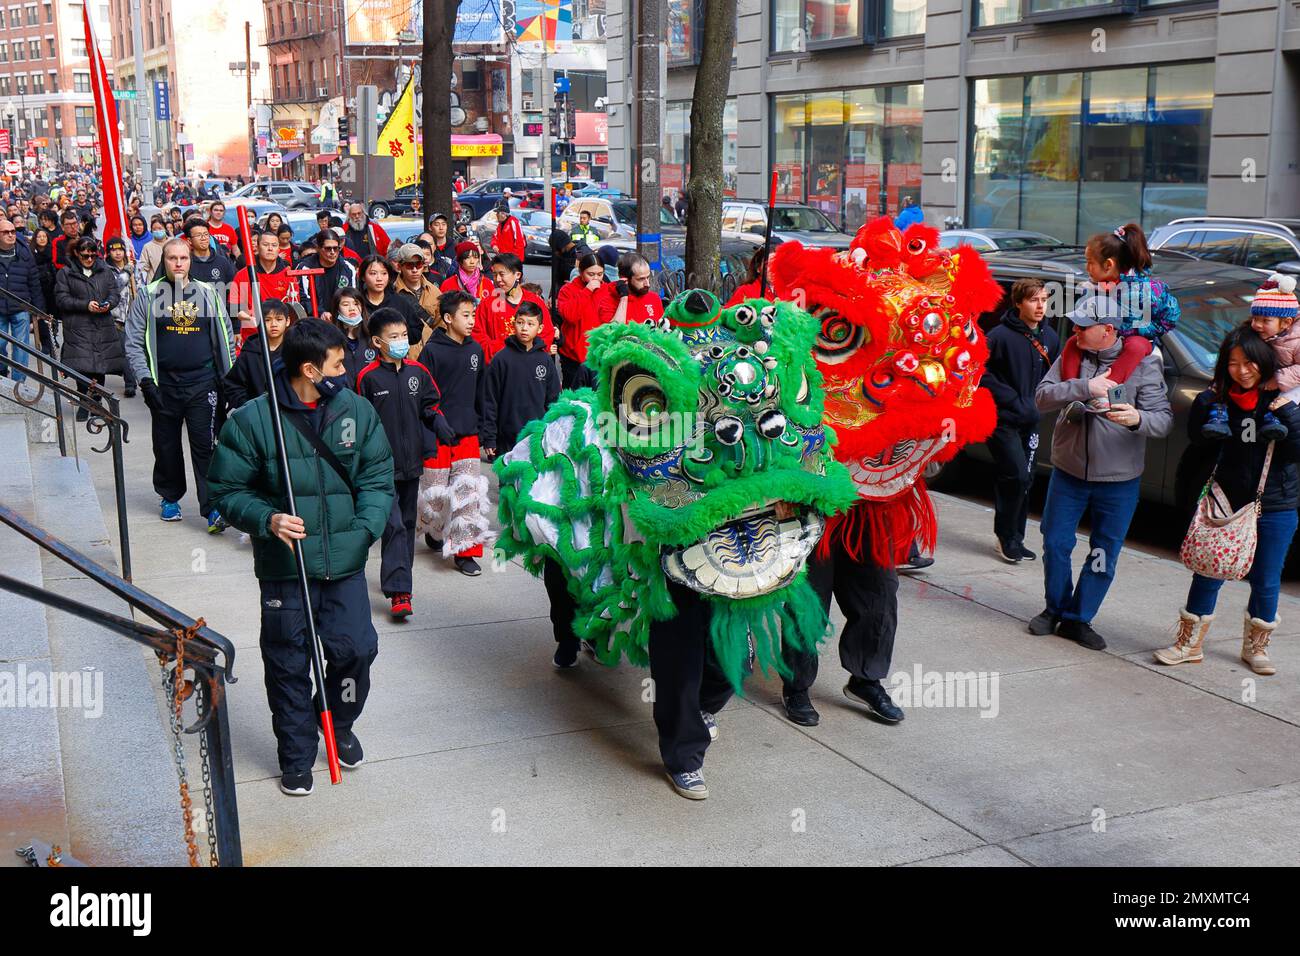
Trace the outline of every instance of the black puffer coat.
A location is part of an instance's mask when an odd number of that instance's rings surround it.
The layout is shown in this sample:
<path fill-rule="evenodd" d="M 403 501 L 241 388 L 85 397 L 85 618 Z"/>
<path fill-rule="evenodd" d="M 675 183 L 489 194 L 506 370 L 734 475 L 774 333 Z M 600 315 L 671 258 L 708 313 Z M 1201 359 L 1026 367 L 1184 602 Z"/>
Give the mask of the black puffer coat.
<path fill-rule="evenodd" d="M 79 264 L 57 271 L 54 290 L 55 304 L 62 319 L 64 338 L 60 360 L 82 374 L 122 374 L 126 360 L 120 335 L 112 313 L 120 298 L 118 282 L 109 266 L 101 260 L 96 260 L 90 276 L 86 276 Z M 92 300 L 109 306 L 107 312 L 91 312 L 88 307 Z"/>

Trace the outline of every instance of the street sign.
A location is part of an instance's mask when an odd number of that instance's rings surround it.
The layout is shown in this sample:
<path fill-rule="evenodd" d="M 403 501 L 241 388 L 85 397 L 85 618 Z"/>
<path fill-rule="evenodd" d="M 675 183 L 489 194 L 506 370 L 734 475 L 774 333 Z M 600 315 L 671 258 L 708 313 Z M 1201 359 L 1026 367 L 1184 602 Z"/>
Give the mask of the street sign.
<path fill-rule="evenodd" d="M 114 98 L 121 100 L 133 100 L 137 99 L 138 91 L 134 89 L 118 89 L 113 91 Z"/>
<path fill-rule="evenodd" d="M 167 121 L 171 120 L 170 109 L 169 87 L 166 81 L 159 80 L 154 83 L 155 105 L 155 114 L 157 119 L 161 121 Z"/>
<path fill-rule="evenodd" d="M 559 76 L 554 79 L 554 92 L 557 94 L 566 94 L 570 92 L 570 79 L 566 76 Z"/>
<path fill-rule="evenodd" d="M 22 163 L 16 159 L 10 159 L 5 161 L 5 173 L 11 176 L 20 174 L 22 170 Z"/>
<path fill-rule="evenodd" d="M 280 168 L 282 165 L 282 154 L 277 151 L 272 151 L 267 153 L 267 164 L 269 168 L 274 169 Z"/>

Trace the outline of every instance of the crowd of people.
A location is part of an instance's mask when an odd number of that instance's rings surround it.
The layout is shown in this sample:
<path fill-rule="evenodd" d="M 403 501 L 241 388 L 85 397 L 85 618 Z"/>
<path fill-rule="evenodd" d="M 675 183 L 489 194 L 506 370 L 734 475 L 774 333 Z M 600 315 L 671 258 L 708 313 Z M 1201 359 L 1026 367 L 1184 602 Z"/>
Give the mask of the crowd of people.
<path fill-rule="evenodd" d="M 276 213 L 257 223 L 246 243 L 227 222 L 221 199 L 143 217 L 133 196 L 127 235 L 97 239 L 98 185 L 91 173 L 68 172 L 53 182 L 31 180 L 5 192 L 0 220 L 0 330 L 55 355 L 94 383 L 120 374 L 125 398 L 140 393 L 151 415 L 154 487 L 163 521 L 180 521 L 190 481 L 210 534 L 234 527 L 250 536 L 262 602 L 262 653 L 285 793 L 309 794 L 316 744 L 307 643 L 290 544 L 302 548 L 329 667 L 326 684 L 345 767 L 365 759 L 353 727 L 364 706 L 377 644 L 364 569 L 371 543 L 382 542 L 378 583 L 394 619 L 411 618 L 418 544 L 471 579 L 492 537 L 487 481 L 480 466 L 511 449 L 524 425 L 543 415 L 562 389 L 595 385 L 586 363 L 587 333 L 608 322 L 659 322 L 665 307 L 644 257 L 597 248 L 588 222 L 552 233 L 553 279 L 549 291 L 524 280 L 524 236 L 508 201 L 498 207 L 499 228 L 486 249 L 439 212 L 411 242 L 394 242 L 359 202 L 347 206 L 342 226 L 323 208 L 314 234 L 301 244 Z M 1155 274 L 1141 228 L 1130 223 L 1087 243 L 1088 294 L 1069 315 L 1073 332 L 1061 342 L 1044 282 L 1023 278 L 1010 288 L 1009 307 L 988 334 L 989 358 L 982 384 L 997 406 L 997 427 L 986 443 L 996 465 L 993 549 L 1009 565 L 1036 561 L 1025 535 L 1043 415 L 1057 413 L 1041 532 L 1045 607 L 1027 626 L 1034 635 L 1056 634 L 1098 651 L 1107 645 L 1092 625 L 1113 580 L 1138 497 L 1147 440 L 1168 435 L 1174 421 L 1155 344 L 1179 322 L 1179 303 Z M 1211 386 L 1197 398 L 1188 424 L 1190 441 L 1218 452 L 1211 491 L 1232 511 L 1257 503 L 1259 515 L 1241 657 L 1258 675 L 1275 673 L 1266 649 L 1276 625 L 1282 567 L 1296 529 L 1300 479 L 1300 329 L 1293 280 L 1273 277 L 1253 301 L 1250 320 L 1224 338 Z M 1223 580 L 1195 573 L 1178 617 L 1175 643 L 1155 654 L 1165 666 L 1199 662 Z M 796 661 L 783 694 L 791 721 L 817 722 L 806 692 L 816 676 L 816 659 Z M 299 514 L 287 514 L 268 416 L 271 399 L 280 406 Z M 880 632 L 860 641 L 887 670 L 895 627 L 866 622 Z M 576 665 L 579 643 L 557 617 L 555 666 Z M 1090 519 L 1089 554 L 1076 578 L 1071 559 L 1084 515 Z M 0 344 L 0 367 L 20 382 L 27 357 Z M 761 252 L 735 299 L 758 294 Z M 886 693 L 871 709 L 889 723 L 903 718 Z M 182 440 L 189 446 L 192 474 L 186 474 Z"/>

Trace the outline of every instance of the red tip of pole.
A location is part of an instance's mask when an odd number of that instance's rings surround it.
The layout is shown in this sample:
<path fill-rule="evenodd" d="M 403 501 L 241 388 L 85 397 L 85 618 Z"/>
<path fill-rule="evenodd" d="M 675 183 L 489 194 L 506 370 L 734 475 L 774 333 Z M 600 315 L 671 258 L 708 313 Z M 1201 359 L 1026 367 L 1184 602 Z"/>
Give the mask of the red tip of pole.
<path fill-rule="evenodd" d="M 322 710 L 320 716 L 321 723 L 325 745 L 331 784 L 336 785 L 340 783 L 342 778 L 338 757 L 337 744 L 332 719 L 332 713 L 328 710 Z"/>
<path fill-rule="evenodd" d="M 770 203 L 774 206 L 776 198 L 778 185 L 778 174 L 776 170 L 773 170 L 772 174 L 769 194 L 770 198 Z"/>
<path fill-rule="evenodd" d="M 245 253 L 246 258 L 250 263 L 253 257 L 251 241 L 251 229 L 248 208 L 242 205 L 237 208 L 237 213 L 239 224 L 240 237 Z"/>

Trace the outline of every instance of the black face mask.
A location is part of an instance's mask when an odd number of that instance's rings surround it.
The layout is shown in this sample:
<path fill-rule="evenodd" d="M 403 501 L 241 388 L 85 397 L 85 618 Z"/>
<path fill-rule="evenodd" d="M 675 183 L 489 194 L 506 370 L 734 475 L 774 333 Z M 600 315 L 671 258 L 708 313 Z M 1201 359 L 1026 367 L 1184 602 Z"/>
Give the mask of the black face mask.
<path fill-rule="evenodd" d="M 318 391 L 321 401 L 327 402 L 348 389 L 347 376 L 343 375 L 324 377 L 318 382 L 313 383 Z"/>

